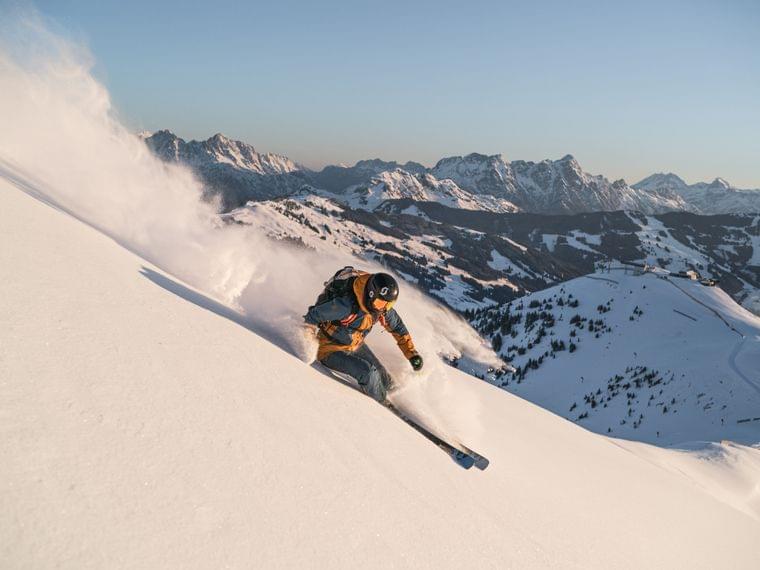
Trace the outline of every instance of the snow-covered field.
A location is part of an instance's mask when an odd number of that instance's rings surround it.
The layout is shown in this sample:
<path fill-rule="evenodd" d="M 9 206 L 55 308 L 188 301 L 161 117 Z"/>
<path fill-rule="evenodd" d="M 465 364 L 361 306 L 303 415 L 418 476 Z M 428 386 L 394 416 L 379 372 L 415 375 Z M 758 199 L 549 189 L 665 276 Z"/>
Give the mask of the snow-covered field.
<path fill-rule="evenodd" d="M 412 374 L 387 335 L 373 333 L 370 341 L 402 383 L 393 400 L 440 433 L 454 434 L 492 460 L 488 471 L 466 471 L 376 403 L 319 372 L 309 364 L 310 345 L 297 335 L 299 318 L 324 279 L 347 256 L 301 252 L 266 241 L 252 228 L 224 227 L 199 199 L 199 185 L 184 169 L 162 165 L 115 118 L 107 95 L 71 47 L 43 31 L 34 37 L 32 59 L 0 58 L 0 334 L 0 568 L 129 568 L 372 567 L 435 568 L 471 565 L 487 568 L 757 568 L 760 563 L 759 449 L 724 442 L 693 452 L 668 450 L 599 436 L 517 397 L 439 362 L 438 353 L 460 352 L 485 364 L 492 356 L 465 323 L 406 285 L 398 305 L 427 361 L 422 374 Z"/>

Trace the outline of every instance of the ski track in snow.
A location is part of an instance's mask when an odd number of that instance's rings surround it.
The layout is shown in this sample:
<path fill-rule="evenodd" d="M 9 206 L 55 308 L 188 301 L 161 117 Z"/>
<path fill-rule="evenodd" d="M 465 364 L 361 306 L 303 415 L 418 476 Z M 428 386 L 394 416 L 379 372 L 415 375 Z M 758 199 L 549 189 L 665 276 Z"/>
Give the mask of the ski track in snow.
<path fill-rule="evenodd" d="M 729 322 L 727 318 L 723 316 L 720 312 L 704 303 L 690 294 L 671 280 L 667 279 L 671 284 L 696 303 L 704 307 L 716 316 L 731 330 L 740 336 L 740 338 L 731 352 L 728 358 L 728 362 L 731 369 L 751 388 L 760 395 L 760 384 L 750 379 L 745 373 L 741 371 L 736 362 L 736 358 L 744 345 L 747 337 Z"/>
<path fill-rule="evenodd" d="M 760 394 L 760 383 L 757 383 L 751 379 L 741 371 L 736 362 L 736 358 L 744 345 L 747 337 L 743 337 L 736 345 L 729 356 L 729 364 L 733 371 L 753 389 Z"/>
<path fill-rule="evenodd" d="M 608 278 L 601 277 L 597 276 L 586 275 L 582 277 L 594 280 L 610 282 L 610 283 L 619 284 L 619 281 L 618 281 Z"/>
<path fill-rule="evenodd" d="M 672 279 L 665 279 L 685 295 L 691 299 L 691 300 L 707 309 L 712 313 L 719 319 L 731 330 L 742 337 L 745 336 L 733 326 L 728 321 L 720 312 L 713 308 L 696 298 L 674 282 Z"/>

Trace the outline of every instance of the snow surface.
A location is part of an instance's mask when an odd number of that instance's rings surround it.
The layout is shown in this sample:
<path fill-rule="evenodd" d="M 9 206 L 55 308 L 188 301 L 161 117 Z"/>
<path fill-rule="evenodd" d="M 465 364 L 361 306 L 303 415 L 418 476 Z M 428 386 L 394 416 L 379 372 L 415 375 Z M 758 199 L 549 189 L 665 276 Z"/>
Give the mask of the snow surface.
<path fill-rule="evenodd" d="M 738 305 L 718 287 L 707 287 L 693 281 L 646 274 L 639 276 L 613 271 L 578 278 L 514 301 L 506 307 L 511 315 L 524 317 L 513 329 L 516 337 L 504 333 L 502 353 L 512 357 L 511 365 L 525 367 L 527 362 L 544 356 L 537 369 L 529 369 L 520 382 L 510 381 L 505 388 L 596 432 L 663 445 L 692 445 L 698 441 L 718 442 L 725 438 L 753 446 L 760 441 L 760 319 Z M 542 318 L 528 325 L 527 313 L 551 313 L 554 324 L 545 328 L 546 335 L 539 339 Z M 563 340 L 568 350 L 553 351 L 551 344 Z M 647 373 L 657 374 L 653 383 L 642 380 Z M 568 349 L 573 342 L 578 348 L 572 352 Z M 598 324 L 592 330 L 590 320 Z"/>
<path fill-rule="evenodd" d="M 700 479 L 680 467 L 684 459 L 664 450 L 622 447 L 456 370 L 420 379 L 395 396 L 400 404 L 438 421 L 492 460 L 487 472 L 464 471 L 417 434 L 366 397 L 334 381 L 242 325 L 233 312 L 71 218 L 45 206 L 2 181 L 1 266 L 14 273 L 0 285 L 3 321 L 0 373 L 4 409 L 0 442 L 0 538 L 2 567 L 295 567 L 454 567 L 473 563 L 480 567 L 755 568 L 759 560 L 760 521 L 743 506 L 734 506 L 732 489 L 743 489 L 757 501 L 757 450 L 726 445 L 718 451 L 729 457 L 719 465 L 690 459 Z M 735 449 L 743 463 L 737 471 Z M 654 462 L 645 454 L 664 455 Z"/>
<path fill-rule="evenodd" d="M 0 561 L 2 568 L 410 567 L 631 568 L 756 568 L 760 562 L 756 449 L 725 444 L 708 461 L 663 449 L 635 446 L 589 432 L 545 410 L 440 363 L 436 354 L 455 350 L 483 363 L 490 355 L 465 323 L 406 285 L 399 306 L 427 361 L 422 374 L 411 373 L 387 334 L 373 334 L 370 341 L 402 385 L 393 399 L 439 433 L 454 434 L 492 460 L 487 472 L 463 471 L 421 436 L 372 401 L 308 365 L 313 345 L 297 335 L 297 320 L 327 272 L 346 257 L 320 256 L 271 243 L 251 228 L 223 226 L 200 200 L 200 185 L 185 169 L 161 163 L 114 118 L 107 92 L 92 78 L 77 49 L 37 27 L 28 39 L 35 57 L 18 60 L 0 51 L 0 267 L 7 278 L 0 280 Z M 30 30 L 16 24 L 14 34 Z"/>

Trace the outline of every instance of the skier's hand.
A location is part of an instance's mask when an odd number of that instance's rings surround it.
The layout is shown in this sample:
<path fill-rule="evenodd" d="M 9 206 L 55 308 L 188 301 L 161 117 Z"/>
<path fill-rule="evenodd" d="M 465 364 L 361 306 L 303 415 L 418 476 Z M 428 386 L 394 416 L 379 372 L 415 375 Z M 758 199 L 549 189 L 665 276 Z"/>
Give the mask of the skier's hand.
<path fill-rule="evenodd" d="M 423 361 L 422 357 L 418 354 L 416 354 L 410 358 L 409 361 L 411 365 L 415 371 L 419 371 L 423 366 Z"/>

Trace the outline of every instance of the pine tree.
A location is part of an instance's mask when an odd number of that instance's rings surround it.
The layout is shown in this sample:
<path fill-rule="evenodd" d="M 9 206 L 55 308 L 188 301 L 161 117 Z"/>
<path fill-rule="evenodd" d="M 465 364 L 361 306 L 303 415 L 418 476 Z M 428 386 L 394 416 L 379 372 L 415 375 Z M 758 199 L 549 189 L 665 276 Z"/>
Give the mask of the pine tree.
<path fill-rule="evenodd" d="M 492 345 L 493 349 L 496 353 L 500 353 L 502 348 L 503 340 L 501 335 L 500 335 L 497 331 L 492 338 Z"/>

